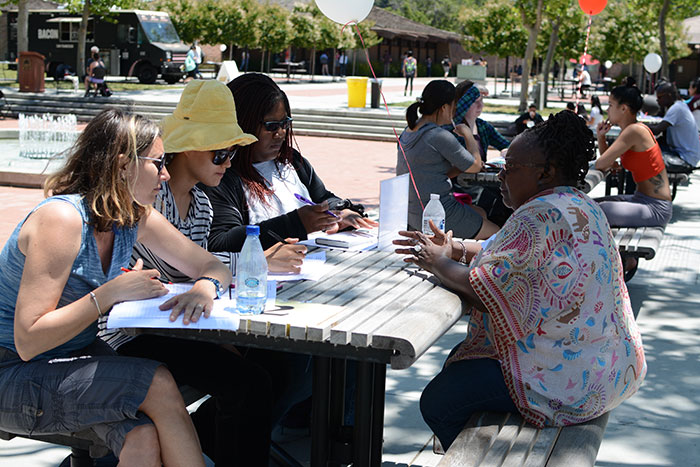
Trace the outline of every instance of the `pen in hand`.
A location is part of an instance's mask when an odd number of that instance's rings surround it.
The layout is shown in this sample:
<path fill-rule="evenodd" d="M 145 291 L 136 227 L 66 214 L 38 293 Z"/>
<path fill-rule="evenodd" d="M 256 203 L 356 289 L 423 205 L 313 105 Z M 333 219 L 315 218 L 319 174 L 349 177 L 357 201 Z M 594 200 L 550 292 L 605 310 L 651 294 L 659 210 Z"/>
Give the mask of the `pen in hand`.
<path fill-rule="evenodd" d="M 284 244 L 291 244 L 285 240 L 279 235 L 273 231 L 268 229 L 267 231 L 266 231 L 268 235 L 278 242 Z"/>
<path fill-rule="evenodd" d="M 317 205 L 317 204 L 313 202 L 298 194 L 293 195 L 300 201 L 308 205 L 313 206 Z M 337 219 L 340 219 L 340 217 L 329 210 L 327 210 L 324 212 L 332 216 Z"/>

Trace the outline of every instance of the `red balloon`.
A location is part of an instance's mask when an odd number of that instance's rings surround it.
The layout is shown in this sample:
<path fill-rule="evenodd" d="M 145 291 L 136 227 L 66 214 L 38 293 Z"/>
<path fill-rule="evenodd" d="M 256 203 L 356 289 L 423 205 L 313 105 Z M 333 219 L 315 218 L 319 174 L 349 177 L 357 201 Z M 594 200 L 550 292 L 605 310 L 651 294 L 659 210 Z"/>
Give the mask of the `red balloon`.
<path fill-rule="evenodd" d="M 607 0 L 578 0 L 580 7 L 586 15 L 596 15 L 600 13 L 605 7 L 607 3 Z"/>

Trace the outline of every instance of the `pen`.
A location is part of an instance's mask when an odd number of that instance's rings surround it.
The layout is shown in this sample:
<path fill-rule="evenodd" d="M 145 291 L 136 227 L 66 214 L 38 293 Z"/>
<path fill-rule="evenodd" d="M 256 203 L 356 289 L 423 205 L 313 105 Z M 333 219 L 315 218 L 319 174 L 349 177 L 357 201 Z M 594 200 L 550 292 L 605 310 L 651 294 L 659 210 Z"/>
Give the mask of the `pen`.
<path fill-rule="evenodd" d="M 124 268 L 126 267 L 122 267 L 119 269 L 123 272 L 133 272 L 134 270 L 135 269 Z M 154 280 L 160 280 L 156 277 L 150 278 Z M 172 285 L 173 283 L 169 281 L 166 283 Z"/>
<path fill-rule="evenodd" d="M 267 231 L 268 235 L 278 242 L 282 243 L 283 244 L 290 244 L 279 235 L 273 231 L 268 229 Z"/>
<path fill-rule="evenodd" d="M 308 205 L 314 206 L 317 204 L 313 202 L 298 194 L 295 194 L 295 197 L 302 202 Z M 329 210 L 324 211 L 330 215 L 337 219 L 341 219 L 337 215 L 333 213 Z"/>

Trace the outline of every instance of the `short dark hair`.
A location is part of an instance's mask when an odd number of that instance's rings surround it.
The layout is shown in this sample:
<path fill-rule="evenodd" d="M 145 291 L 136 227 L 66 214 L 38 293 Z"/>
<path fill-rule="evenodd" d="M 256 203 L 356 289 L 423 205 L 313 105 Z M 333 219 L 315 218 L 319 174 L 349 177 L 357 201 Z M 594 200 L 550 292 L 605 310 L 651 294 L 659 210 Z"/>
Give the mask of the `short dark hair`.
<path fill-rule="evenodd" d="M 528 107 L 528 109 L 533 108 L 537 109 L 537 107 L 535 103 L 531 103 Z"/>
<path fill-rule="evenodd" d="M 540 149 L 545 158 L 545 170 L 554 165 L 563 176 L 568 185 L 575 186 L 584 181 L 589 167 L 589 162 L 595 160 L 595 147 L 593 134 L 588 128 L 584 120 L 574 113 L 567 111 L 562 111 L 556 114 L 551 114 L 547 120 L 525 130 L 523 136 Z"/>

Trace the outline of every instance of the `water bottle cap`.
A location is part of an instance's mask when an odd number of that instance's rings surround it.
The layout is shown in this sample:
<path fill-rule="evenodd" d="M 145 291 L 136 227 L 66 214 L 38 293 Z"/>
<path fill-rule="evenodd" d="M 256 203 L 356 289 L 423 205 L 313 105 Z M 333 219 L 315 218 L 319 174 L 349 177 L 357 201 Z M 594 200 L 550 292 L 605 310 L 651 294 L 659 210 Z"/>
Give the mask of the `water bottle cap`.
<path fill-rule="evenodd" d="M 439 194 L 431 193 L 430 195 L 430 199 L 433 200 L 438 200 L 440 199 L 440 195 Z"/>
<path fill-rule="evenodd" d="M 246 226 L 246 235 L 254 235 L 259 236 L 260 234 L 260 229 L 258 225 L 250 225 Z"/>

